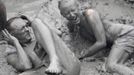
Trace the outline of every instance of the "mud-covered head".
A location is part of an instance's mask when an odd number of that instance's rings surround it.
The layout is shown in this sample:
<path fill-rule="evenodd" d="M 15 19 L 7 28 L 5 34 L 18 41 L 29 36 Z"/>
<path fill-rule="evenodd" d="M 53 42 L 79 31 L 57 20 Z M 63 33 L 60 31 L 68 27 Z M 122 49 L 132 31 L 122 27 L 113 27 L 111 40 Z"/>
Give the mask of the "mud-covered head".
<path fill-rule="evenodd" d="M 20 16 L 18 17 L 14 17 L 8 20 L 6 27 L 8 31 L 20 41 L 20 43 L 23 43 L 21 44 L 29 42 L 32 38 L 31 35 L 30 26 L 31 22 L 24 16 Z"/>
<path fill-rule="evenodd" d="M 59 2 L 59 8 L 61 15 L 67 19 L 67 20 L 72 21 L 76 21 L 78 19 L 78 15 L 79 11 L 78 12 L 79 7 L 78 2 L 75 0 L 62 0 L 60 1 Z"/>

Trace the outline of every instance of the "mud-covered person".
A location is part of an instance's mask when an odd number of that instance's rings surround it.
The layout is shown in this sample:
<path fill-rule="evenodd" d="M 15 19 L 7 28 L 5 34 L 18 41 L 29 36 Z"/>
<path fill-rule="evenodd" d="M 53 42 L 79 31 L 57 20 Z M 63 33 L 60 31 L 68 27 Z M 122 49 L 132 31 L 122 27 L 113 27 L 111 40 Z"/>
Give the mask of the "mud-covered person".
<path fill-rule="evenodd" d="M 92 39 L 90 38 L 95 38 L 95 41 L 93 45 L 87 50 L 86 50 L 80 58 L 83 59 L 83 58 L 91 56 L 98 52 L 103 48 L 109 44 L 109 42 L 113 43 L 109 56 L 106 62 L 106 66 L 105 66 L 108 71 L 113 72 L 120 73 L 118 74 L 125 75 L 134 75 L 134 71 L 128 67 L 123 64 L 128 57 L 133 51 L 134 45 L 134 27 L 130 26 L 131 25 L 116 24 L 106 20 L 101 20 L 101 19 L 97 11 L 93 9 L 87 9 L 83 11 L 82 11 L 78 9 L 78 5 L 76 0 L 63 0 L 59 2 L 59 7 L 61 15 L 67 19 L 68 20 L 71 27 L 75 27 L 75 25 L 79 26 L 79 31 L 81 35 L 87 38 Z M 72 28 L 71 30 L 73 30 Z"/>
<path fill-rule="evenodd" d="M 37 45 L 41 46 L 41 48 L 43 48 L 48 55 L 50 60 L 50 63 L 48 67 L 45 72 L 47 73 L 54 74 L 52 73 L 58 74 L 62 72 L 67 73 L 64 75 L 79 75 L 80 71 L 80 65 L 79 61 L 69 49 L 65 44 L 59 37 L 58 35 L 60 34 L 57 29 L 53 30 L 52 29 L 54 28 L 49 28 L 49 26 L 47 26 L 45 22 L 38 18 L 35 18 L 33 21 L 30 17 L 30 20 L 25 16 L 24 15 L 19 17 L 14 17 L 8 20 L 8 23 L 6 27 L 8 31 L 5 30 L 5 35 L 10 41 L 14 47 L 15 48 L 7 48 L 6 53 L 7 51 L 7 62 L 11 65 L 18 70 L 23 71 L 25 71 L 33 68 L 36 67 L 40 66 L 42 63 L 42 61 L 37 54 L 36 54 L 34 49 L 40 49 Z M 34 34 L 36 38 L 37 39 L 33 39 L 33 35 L 30 30 L 30 26 L 32 27 Z M 75 72 L 72 72 L 73 71 Z"/>

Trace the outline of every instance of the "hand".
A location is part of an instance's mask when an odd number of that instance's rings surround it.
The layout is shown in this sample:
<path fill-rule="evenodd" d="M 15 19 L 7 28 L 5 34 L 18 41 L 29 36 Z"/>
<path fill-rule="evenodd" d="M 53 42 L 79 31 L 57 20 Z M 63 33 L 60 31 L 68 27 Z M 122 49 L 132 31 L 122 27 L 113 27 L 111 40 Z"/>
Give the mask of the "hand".
<path fill-rule="evenodd" d="M 3 31 L 2 29 L 2 31 L 4 35 L 7 39 L 7 41 L 14 43 L 16 41 L 18 41 L 18 39 L 10 34 L 5 28 Z"/>
<path fill-rule="evenodd" d="M 81 51 L 80 55 L 79 60 L 83 60 L 84 58 L 85 50 L 84 50 L 82 51 Z"/>
<path fill-rule="evenodd" d="M 87 50 L 83 50 L 80 54 L 79 60 L 80 59 L 81 60 L 85 58 L 88 52 Z"/>

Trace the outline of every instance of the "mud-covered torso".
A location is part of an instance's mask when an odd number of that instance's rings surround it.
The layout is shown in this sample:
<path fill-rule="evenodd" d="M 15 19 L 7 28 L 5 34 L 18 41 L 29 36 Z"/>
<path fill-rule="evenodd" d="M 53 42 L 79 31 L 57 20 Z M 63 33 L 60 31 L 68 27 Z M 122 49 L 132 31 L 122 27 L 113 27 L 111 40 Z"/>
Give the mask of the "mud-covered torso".
<path fill-rule="evenodd" d="M 119 24 L 112 23 L 108 23 L 104 21 L 103 22 L 102 20 L 105 31 L 105 33 L 107 41 L 112 43 L 118 38 L 125 35 L 131 31 L 134 30 L 134 27 L 129 25 Z"/>
<path fill-rule="evenodd" d="M 117 39 L 122 29 L 123 25 L 121 24 L 114 24 L 108 23 L 110 24 L 103 24 L 105 32 L 105 34 L 107 41 L 112 43 L 113 41 Z"/>
<path fill-rule="evenodd" d="M 116 40 L 118 37 L 119 36 L 123 34 L 128 32 L 128 31 L 132 29 L 130 26 L 121 24 L 116 24 L 110 23 L 106 24 L 104 23 L 103 25 L 104 29 L 107 42 L 111 43 L 115 42 L 113 41 Z M 81 34 L 91 40 L 94 41 L 96 40 L 94 34 L 94 33 L 90 25 L 87 21 L 84 15 L 82 14 L 78 17 L 80 17 L 79 29 L 80 33 Z M 123 33 L 120 32 L 123 31 Z M 103 21 L 102 22 L 103 24 Z M 90 27 L 87 27 L 88 26 Z"/>
<path fill-rule="evenodd" d="M 45 50 L 43 48 L 38 42 L 35 41 L 35 42 L 32 42 L 30 45 L 27 45 L 25 47 L 23 47 L 24 50 L 33 50 L 37 55 L 41 59 L 43 59 L 43 58 L 46 54 Z M 7 55 L 10 55 L 10 54 L 16 54 L 17 52 L 16 48 L 13 46 L 12 45 L 8 45 L 6 49 L 6 53 Z M 34 44 L 36 44 L 34 45 Z M 32 45 L 33 44 L 33 45 Z M 32 47 L 33 46 L 33 47 Z"/>

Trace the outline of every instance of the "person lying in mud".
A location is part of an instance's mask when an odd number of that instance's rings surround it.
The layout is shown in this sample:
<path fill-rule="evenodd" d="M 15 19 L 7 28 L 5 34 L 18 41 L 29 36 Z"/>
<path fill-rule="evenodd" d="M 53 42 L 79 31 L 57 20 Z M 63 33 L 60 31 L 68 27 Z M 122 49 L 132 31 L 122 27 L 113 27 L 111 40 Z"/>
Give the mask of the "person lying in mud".
<path fill-rule="evenodd" d="M 38 18 L 35 18 L 33 21 L 32 19 L 27 17 L 23 15 L 23 16 L 18 17 L 14 17 L 8 20 L 8 22 L 6 28 L 3 32 L 8 39 L 9 41 L 15 48 L 8 48 L 6 49 L 7 55 L 7 62 L 11 65 L 18 70 L 23 71 L 25 71 L 33 68 L 36 67 L 40 66 L 42 63 L 42 61 L 37 54 L 36 54 L 34 49 L 38 49 L 39 52 L 39 49 L 43 48 L 48 55 L 49 55 L 50 63 L 48 67 L 45 72 L 48 73 L 53 74 L 58 74 L 62 72 L 65 75 L 79 75 L 80 71 L 80 63 L 79 61 L 65 44 L 60 38 L 57 34 L 58 34 L 57 31 L 51 29 L 54 29 L 49 27 L 46 22 Z M 34 34 L 36 38 L 36 40 L 32 37 L 33 35 L 31 31 L 30 30 L 31 26 L 32 27 Z M 42 48 L 36 48 L 37 42 L 41 47 Z"/>
<path fill-rule="evenodd" d="M 110 72 L 114 72 L 118 73 L 122 75 L 134 75 L 134 71 L 128 67 L 124 65 L 123 64 L 129 55 L 133 52 L 134 46 L 134 27 L 129 25 L 117 24 L 114 23 L 104 19 L 102 20 L 99 15 L 99 13 L 95 10 L 91 9 L 87 9 L 83 11 L 79 10 L 78 7 L 79 7 L 76 0 L 63 0 L 59 2 L 59 7 L 61 15 L 66 18 L 69 22 L 71 28 L 77 26 L 79 26 L 79 31 L 81 35 L 90 39 L 91 38 L 95 38 L 95 41 L 93 45 L 87 50 L 86 50 L 80 58 L 81 59 L 91 56 L 98 52 L 107 45 L 109 44 L 109 42 L 113 43 L 110 53 L 105 65 L 106 69 Z"/>

